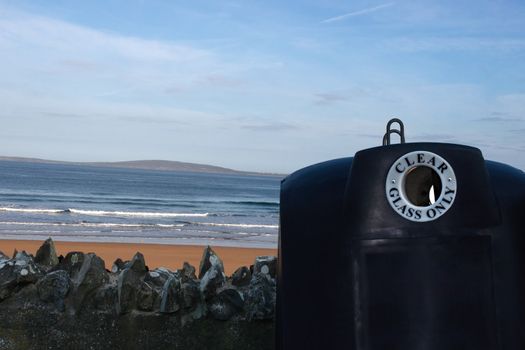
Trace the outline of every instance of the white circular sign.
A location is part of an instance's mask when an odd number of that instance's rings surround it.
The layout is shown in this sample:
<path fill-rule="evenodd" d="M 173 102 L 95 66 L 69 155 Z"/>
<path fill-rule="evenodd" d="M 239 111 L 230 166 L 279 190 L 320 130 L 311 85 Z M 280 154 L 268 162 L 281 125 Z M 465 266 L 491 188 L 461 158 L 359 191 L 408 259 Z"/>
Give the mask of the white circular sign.
<path fill-rule="evenodd" d="M 438 155 L 427 151 L 416 151 L 405 154 L 393 163 L 387 175 L 385 187 L 387 199 L 394 211 L 406 219 L 417 222 L 426 222 L 436 220 L 451 208 L 457 193 L 457 181 L 452 167 L 447 161 Z M 414 196 L 426 196 L 428 202 L 423 204 L 418 199 L 414 204 Z M 435 179 L 435 185 L 431 182 Z M 419 191 L 420 187 L 424 191 Z"/>

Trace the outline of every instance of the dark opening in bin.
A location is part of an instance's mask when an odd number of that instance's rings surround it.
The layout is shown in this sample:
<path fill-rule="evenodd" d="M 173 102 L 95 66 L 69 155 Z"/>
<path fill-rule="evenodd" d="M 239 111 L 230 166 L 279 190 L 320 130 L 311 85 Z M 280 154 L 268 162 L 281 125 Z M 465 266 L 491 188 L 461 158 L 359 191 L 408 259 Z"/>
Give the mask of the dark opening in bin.
<path fill-rule="evenodd" d="M 404 190 L 407 198 L 414 206 L 429 206 L 435 203 L 440 196 L 441 195 L 442 185 L 439 175 L 431 168 L 426 166 L 417 166 L 408 171 L 405 177 L 404 186 Z"/>

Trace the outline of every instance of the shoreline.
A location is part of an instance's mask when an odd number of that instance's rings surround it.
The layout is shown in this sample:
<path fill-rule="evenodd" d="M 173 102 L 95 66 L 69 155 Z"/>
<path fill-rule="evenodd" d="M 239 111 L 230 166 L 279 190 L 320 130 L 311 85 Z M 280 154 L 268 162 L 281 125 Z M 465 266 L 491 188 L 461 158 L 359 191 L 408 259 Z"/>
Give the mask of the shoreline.
<path fill-rule="evenodd" d="M 198 272 L 200 261 L 206 245 L 182 245 L 139 243 L 122 243 L 80 242 L 58 241 L 54 240 L 57 255 L 65 255 L 69 252 L 76 251 L 81 251 L 85 253 L 93 252 L 104 260 L 106 269 L 111 270 L 112 264 L 118 257 L 124 261 L 130 260 L 136 252 L 141 252 L 144 256 L 146 264 L 151 269 L 163 266 L 171 270 L 180 269 L 185 261 L 194 266 Z M 209 244 L 223 262 L 226 275 L 230 275 L 238 268 L 242 266 L 248 267 L 254 263 L 256 257 L 266 255 L 277 256 L 277 249 L 265 248 L 253 248 L 214 246 Z M 44 240 L 22 240 L 0 239 L 0 251 L 10 257 L 15 249 L 35 255 L 39 247 L 43 244 Z"/>

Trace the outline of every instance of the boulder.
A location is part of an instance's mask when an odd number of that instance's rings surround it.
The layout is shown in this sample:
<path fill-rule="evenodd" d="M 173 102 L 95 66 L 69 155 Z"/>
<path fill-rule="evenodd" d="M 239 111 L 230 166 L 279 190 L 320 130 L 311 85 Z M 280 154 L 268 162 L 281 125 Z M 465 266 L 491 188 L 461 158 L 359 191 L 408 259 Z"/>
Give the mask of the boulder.
<path fill-rule="evenodd" d="M 53 303 L 57 309 L 62 312 L 65 310 L 64 300 L 66 296 L 69 291 L 71 283 L 69 276 L 67 272 L 63 270 L 56 270 L 58 271 L 51 272 L 47 274 L 42 278 L 36 284 L 40 300 L 46 302 Z"/>
<path fill-rule="evenodd" d="M 244 300 L 242 296 L 236 289 L 229 288 L 223 290 L 213 297 L 208 307 L 211 314 L 215 319 L 220 320 L 228 320 L 238 313 L 243 310 Z"/>
<path fill-rule="evenodd" d="M 210 246 L 208 246 L 204 249 L 203 254 L 200 262 L 199 271 L 199 279 L 202 279 L 206 273 L 212 266 L 216 266 L 218 265 L 220 266 L 220 270 L 224 271 L 223 262 L 213 250 Z"/>
<path fill-rule="evenodd" d="M 117 309 L 118 313 L 123 314 L 131 311 L 139 307 L 138 302 L 140 297 L 140 301 L 141 303 L 140 308 L 153 308 L 153 291 L 149 292 L 152 288 L 152 286 L 144 282 L 145 278 L 149 275 L 145 262 L 144 257 L 141 253 L 136 253 L 128 265 L 120 274 L 118 278 L 118 283 L 117 287 L 118 299 Z M 149 303 L 150 303 L 148 299 L 152 299 L 151 306 L 144 306 Z"/>
<path fill-rule="evenodd" d="M 251 279 L 251 273 L 248 267 L 244 266 L 239 268 L 232 274 L 231 282 L 233 286 L 245 286 L 249 284 Z"/>
<path fill-rule="evenodd" d="M 10 258 L 1 251 L 0 252 L 0 261 L 6 260 L 10 260 L 8 259 Z"/>
<path fill-rule="evenodd" d="M 136 300 L 137 309 L 143 311 L 152 311 L 154 307 L 154 304 L 157 294 L 154 288 L 151 287 L 148 283 L 142 282 L 139 287 L 137 291 L 137 295 Z"/>
<path fill-rule="evenodd" d="M 201 298 L 200 285 L 198 281 L 191 279 L 189 279 L 181 284 L 182 299 L 182 304 L 185 309 L 189 309 L 194 307 L 196 305 L 201 302 Z"/>
<path fill-rule="evenodd" d="M 117 258 L 114 262 L 111 269 L 111 272 L 115 273 L 119 273 L 121 271 L 125 268 L 125 264 L 123 260 L 121 258 Z"/>
<path fill-rule="evenodd" d="M 59 263 L 58 265 L 53 268 L 53 270 L 62 270 L 67 271 L 70 276 L 77 275 L 80 270 L 83 264 L 86 255 L 82 252 L 69 252 Z"/>
<path fill-rule="evenodd" d="M 114 283 L 109 283 L 97 288 L 95 293 L 92 299 L 90 304 L 94 309 L 99 310 L 105 312 L 117 313 L 118 298 L 117 291 L 117 285 Z"/>
<path fill-rule="evenodd" d="M 7 263 L 10 259 L 9 257 L 5 255 L 1 252 L 0 253 L 0 269 L 2 269 Z"/>
<path fill-rule="evenodd" d="M 71 299 L 67 301 L 71 308 L 72 314 L 80 311 L 87 297 L 95 292 L 97 288 L 103 285 L 109 281 L 109 277 L 106 270 L 104 261 L 93 253 L 89 253 L 85 255 L 83 254 L 78 256 L 83 256 L 83 260 L 79 270 L 77 271 L 73 270 L 72 278 Z M 67 260 L 69 255 L 64 259 Z M 74 259 L 69 262 L 73 262 Z"/>
<path fill-rule="evenodd" d="M 152 270 L 145 274 L 144 281 L 150 285 L 150 286 L 157 287 L 161 289 L 162 289 L 164 285 L 167 280 L 173 273 L 168 270 L 168 269 L 161 267 L 154 270 Z"/>
<path fill-rule="evenodd" d="M 273 278 L 277 277 L 276 276 L 277 264 L 277 258 L 274 256 L 260 256 L 255 259 L 254 268 L 253 267 L 254 273 L 260 273 L 269 275 Z"/>
<path fill-rule="evenodd" d="M 179 271 L 184 282 L 185 281 L 190 279 L 194 280 L 197 279 L 196 274 L 195 275 L 196 270 L 194 266 L 193 266 L 187 262 L 184 262 L 183 265 L 182 269 L 180 270 Z"/>
<path fill-rule="evenodd" d="M 179 296 L 181 287 L 180 280 L 177 276 L 173 275 L 168 278 L 163 287 L 161 296 L 160 313 L 174 313 L 180 309 L 180 300 Z"/>
<path fill-rule="evenodd" d="M 137 252 L 131 260 L 129 268 L 135 272 L 140 273 L 147 272 L 148 270 L 147 265 L 146 267 L 144 256 L 139 252 Z"/>
<path fill-rule="evenodd" d="M 222 287 L 225 282 L 225 275 L 222 268 L 222 264 L 217 264 L 211 266 L 206 272 L 200 281 L 200 288 L 201 292 L 206 300 L 212 297 L 218 289 Z"/>
<path fill-rule="evenodd" d="M 250 282 L 249 288 L 245 294 L 245 304 L 246 316 L 248 320 L 260 320 L 271 319 L 274 317 L 276 292 L 276 287 L 275 280 L 271 278 L 269 274 L 258 273 L 254 273 Z"/>
<path fill-rule="evenodd" d="M 17 252 L 14 259 L 4 260 L 0 263 L 0 301 L 6 299 L 27 285 L 30 284 L 36 283 L 42 275 L 42 272 L 34 262 L 32 256 L 23 251 L 21 252 Z"/>
<path fill-rule="evenodd" d="M 207 246 L 204 250 L 202 258 L 200 264 L 199 276 L 200 282 L 200 287 L 201 291 L 206 299 L 210 298 L 215 292 L 219 288 L 225 283 L 225 279 L 224 268 L 222 260 L 217 256 L 210 246 Z"/>
<path fill-rule="evenodd" d="M 117 291 L 118 298 L 117 307 L 117 313 L 122 314 L 127 313 L 131 311 L 136 308 L 137 291 L 142 283 L 144 274 L 137 273 L 129 268 L 125 268 L 120 274 L 118 278 Z"/>
<path fill-rule="evenodd" d="M 25 250 L 18 252 L 15 248 L 15 253 L 13 259 L 19 262 L 23 261 L 27 263 L 35 261 L 34 260 L 32 255 L 25 252 Z"/>
<path fill-rule="evenodd" d="M 135 292 L 141 282 L 141 277 L 128 268 L 126 268 L 119 274 L 117 288 L 117 294 L 118 298 L 117 305 L 117 312 L 122 315 L 131 311 L 135 308 L 136 302 L 136 294 Z"/>
<path fill-rule="evenodd" d="M 39 264 L 49 267 L 53 267 L 59 263 L 54 243 L 52 239 L 48 238 L 37 251 L 34 261 Z"/>

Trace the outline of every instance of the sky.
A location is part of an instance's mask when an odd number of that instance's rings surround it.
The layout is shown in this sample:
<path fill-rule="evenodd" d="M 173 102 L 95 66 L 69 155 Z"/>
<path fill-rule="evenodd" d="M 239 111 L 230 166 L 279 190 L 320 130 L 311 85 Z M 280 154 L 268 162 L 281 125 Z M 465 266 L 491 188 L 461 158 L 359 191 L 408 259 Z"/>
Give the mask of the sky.
<path fill-rule="evenodd" d="M 331 0 L 273 1 L 230 0 L 218 1 L 102 0 L 79 1 L 0 0 L 0 155 L 76 161 L 101 161 L 164 159 L 217 165 L 242 170 L 287 173 L 317 162 L 354 155 L 357 151 L 380 145 L 387 120 L 396 116 L 404 121 L 407 142 L 429 141 L 465 144 L 480 148 L 486 158 L 525 169 L 525 1 L 459 1 L 347 1 Z"/>

